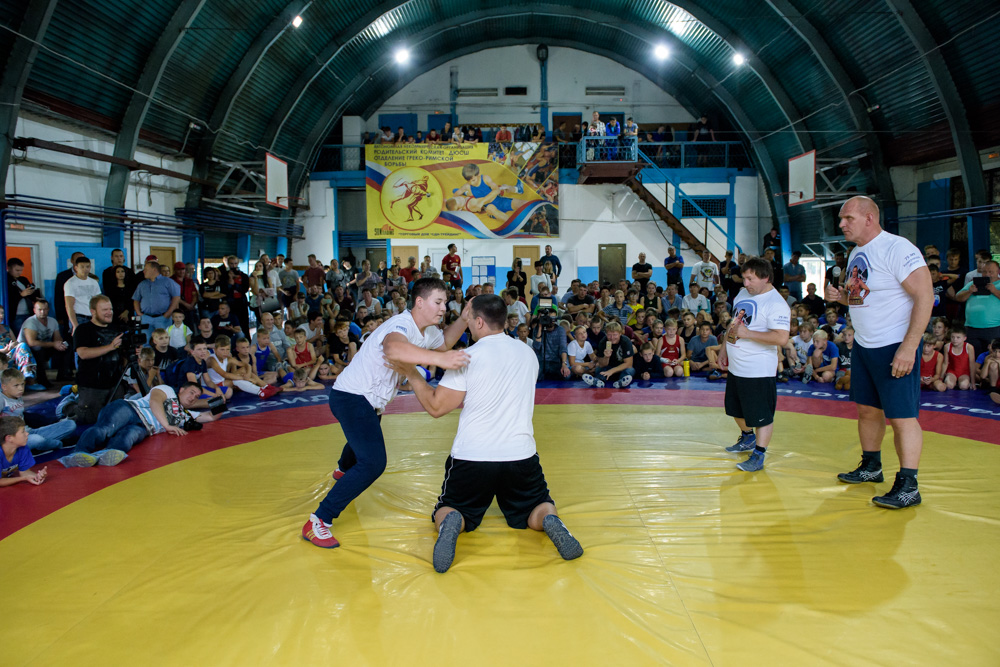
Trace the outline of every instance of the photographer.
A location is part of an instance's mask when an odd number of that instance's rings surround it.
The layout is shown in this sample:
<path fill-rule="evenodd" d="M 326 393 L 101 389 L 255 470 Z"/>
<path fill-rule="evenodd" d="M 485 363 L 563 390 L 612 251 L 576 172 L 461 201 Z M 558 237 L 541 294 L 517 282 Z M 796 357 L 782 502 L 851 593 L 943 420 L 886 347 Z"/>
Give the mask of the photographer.
<path fill-rule="evenodd" d="M 35 286 L 26 278 L 22 276 L 24 264 L 21 259 L 14 257 L 7 261 L 8 281 L 8 293 L 7 304 L 9 308 L 7 320 L 10 324 L 13 335 L 17 335 L 24 321 L 31 316 L 34 302 L 39 295 Z"/>
<path fill-rule="evenodd" d="M 186 435 L 188 430 L 197 430 L 199 424 L 213 421 L 217 417 L 209 412 L 200 413 L 189 411 L 200 395 L 201 389 L 196 383 L 185 383 L 176 392 L 168 385 L 155 386 L 146 397 L 137 396 L 114 401 L 102 409 L 95 424 L 82 434 L 73 453 L 60 460 L 67 467 L 90 467 L 98 463 L 114 465 L 121 462 L 131 448 L 149 436 L 165 432 L 181 436 Z"/>
<path fill-rule="evenodd" d="M 553 298 L 543 294 L 539 299 L 539 304 L 532 317 L 532 331 L 533 347 L 539 360 L 539 377 L 545 379 L 565 379 L 570 377 L 571 373 L 567 352 L 567 339 L 565 330 L 556 323 L 557 311 Z"/>
<path fill-rule="evenodd" d="M 82 423 L 94 423 L 103 407 L 115 397 L 110 395 L 120 376 L 122 365 L 119 350 L 124 335 L 109 327 L 113 319 L 113 307 L 109 298 L 103 294 L 90 299 L 91 320 L 80 324 L 76 329 L 73 340 L 79 358 L 78 371 L 78 398 L 76 421 Z"/>
<path fill-rule="evenodd" d="M 973 278 L 955 297 L 956 302 L 967 302 L 966 311 L 966 321 L 967 341 L 972 344 L 977 355 L 988 350 L 991 339 L 1000 338 L 1000 279 L 1000 264 L 991 260 L 984 263 L 981 269 L 982 276 Z"/>

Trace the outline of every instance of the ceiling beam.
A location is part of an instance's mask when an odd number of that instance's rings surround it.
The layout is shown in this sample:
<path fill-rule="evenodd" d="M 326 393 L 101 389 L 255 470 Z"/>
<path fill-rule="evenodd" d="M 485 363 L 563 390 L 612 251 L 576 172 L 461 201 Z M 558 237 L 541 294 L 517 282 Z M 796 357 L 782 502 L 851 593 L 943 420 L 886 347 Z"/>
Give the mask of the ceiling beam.
<path fill-rule="evenodd" d="M 122 120 L 121 127 L 116 138 L 113 156 L 120 160 L 131 160 L 134 156 L 141 127 L 154 98 L 156 90 L 171 57 L 207 0 L 182 0 L 164 29 L 149 55 Z M 110 170 L 103 206 L 114 209 L 123 207 L 131 174 L 129 168 L 121 164 L 113 164 Z"/>
<path fill-rule="evenodd" d="M 293 193 L 300 191 L 307 174 L 306 170 L 323 140 L 357 91 L 376 72 L 389 64 L 390 54 L 384 56 L 360 73 L 333 98 L 303 144 L 289 179 Z M 690 48 L 675 39 L 671 38 L 675 59 L 692 74 L 682 80 L 696 92 L 695 99 L 716 98 L 730 113 L 739 128 L 752 139 L 759 139 L 760 135 L 735 98 L 719 86 L 719 82 L 701 68 L 689 54 Z M 598 22 L 616 28 L 651 47 L 663 38 L 642 27 L 622 22 L 620 17 L 589 11 L 585 19 L 570 7 L 554 6 L 541 6 L 531 13 L 545 15 L 559 21 L 583 21 Z M 450 29 L 465 26 L 473 22 L 487 19 L 499 13 L 495 10 L 482 10 L 452 17 L 448 20 L 409 36 L 410 49 Z M 766 149 L 759 140 L 751 144 L 769 191 L 774 191 L 773 185 L 778 185 L 777 172 Z M 462 54 L 477 52 L 490 47 L 495 42 L 480 42 L 442 55 L 433 61 L 439 65 Z M 662 78 L 645 65 L 634 62 L 618 54 L 611 54 L 613 60 L 662 83 Z M 774 211 L 780 224 L 787 230 L 787 211 L 782 200 L 775 203 Z M 570 41 L 566 45 L 592 53 L 596 47 L 589 44 Z M 422 65 L 411 74 L 410 80 L 431 69 L 426 65 Z M 517 42 L 530 44 L 537 36 L 524 36 Z M 512 40 L 501 40 L 506 44 Z"/>
<path fill-rule="evenodd" d="M 896 211 L 897 205 L 894 188 L 884 156 L 881 143 L 867 111 L 867 104 L 860 96 L 852 94 L 858 87 L 849 75 L 821 33 L 790 0 L 765 0 L 770 7 L 791 27 L 806 44 L 834 83 L 840 95 L 846 104 L 856 129 L 863 135 L 865 145 L 872 162 L 872 167 L 883 210 Z"/>
<path fill-rule="evenodd" d="M 291 0 L 256 37 L 242 57 L 238 66 L 230 76 L 216 100 L 208 125 L 198 143 L 195 153 L 193 175 L 201 179 L 206 179 L 211 166 L 210 159 L 217 139 L 239 95 L 252 76 L 268 51 L 289 28 L 292 20 L 303 12 L 312 0 Z M 201 194 L 201 188 L 193 185 L 188 192 L 188 207 L 197 207 Z"/>
<path fill-rule="evenodd" d="M 801 153 L 813 150 L 814 146 L 810 134 L 796 131 L 796 126 L 800 126 L 804 130 L 805 126 L 801 113 L 784 87 L 759 56 L 734 32 L 706 8 L 688 0 L 673 0 L 672 4 L 684 10 L 746 58 L 746 62 L 742 67 L 749 67 L 757 76 L 768 91 L 792 129 Z"/>
<path fill-rule="evenodd" d="M 950 128 L 961 172 L 966 198 L 966 206 L 973 207 L 987 204 L 985 185 L 982 167 L 972 136 L 970 126 L 961 94 L 953 80 L 946 62 L 936 42 L 909 0 L 886 0 L 886 4 L 892 9 L 902 27 L 920 55 L 943 108 Z"/>
<path fill-rule="evenodd" d="M 24 87 L 28 79 L 41 42 L 44 37 L 57 4 L 57 0 L 30 0 L 17 31 L 25 37 L 16 37 L 7 60 L 0 83 L 0 130 L 3 134 L 3 142 L 0 146 L 0 201 L 5 197 L 7 176 Z"/>
<path fill-rule="evenodd" d="M 295 108 L 313 82 L 357 35 L 368 28 L 388 12 L 405 3 L 400 0 L 383 0 L 376 3 L 343 30 L 332 36 L 321 52 L 313 58 L 310 66 L 303 69 L 296 80 L 288 89 L 265 130 L 261 144 L 269 149 L 273 149 L 274 140 L 280 133 L 285 121 Z"/>

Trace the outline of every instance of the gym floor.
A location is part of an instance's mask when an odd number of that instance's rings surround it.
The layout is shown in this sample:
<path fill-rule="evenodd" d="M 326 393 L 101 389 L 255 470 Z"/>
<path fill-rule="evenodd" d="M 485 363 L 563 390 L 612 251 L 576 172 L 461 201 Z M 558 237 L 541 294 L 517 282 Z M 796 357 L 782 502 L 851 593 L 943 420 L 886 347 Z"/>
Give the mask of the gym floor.
<path fill-rule="evenodd" d="M 383 422 L 390 457 L 387 472 L 333 524 L 340 549 L 320 550 L 300 539 L 301 525 L 328 489 L 343 440 L 320 392 L 231 412 L 224 421 L 182 438 L 160 435 L 141 443 L 117 468 L 67 469 L 49 461 L 49 481 L 2 490 L 0 561 L 8 565 L 4 597 L 5 664 L 133 664 L 140 655 L 149 664 L 309 664 L 332 660 L 354 664 L 675 664 L 752 664 L 766 658 L 774 664 L 997 664 L 1000 660 L 997 554 L 1000 550 L 1000 495 L 992 474 L 1000 463 L 996 424 L 988 406 L 923 410 L 926 437 L 920 477 L 924 505 L 897 512 L 875 508 L 869 498 L 888 489 L 897 466 L 890 429 L 884 445 L 885 484 L 838 484 L 835 473 L 854 468 L 860 458 L 853 405 L 843 400 L 782 395 L 764 471 L 748 474 L 734 468 L 745 456 L 723 451 L 739 434 L 721 409 L 722 387 L 693 379 L 620 391 L 544 385 L 536 391 L 535 435 L 550 491 L 566 524 L 586 549 L 581 559 L 563 562 L 543 534 L 509 529 L 494 504 L 479 530 L 461 536 L 452 570 L 437 575 L 429 564 L 435 535 L 429 516 L 439 490 L 458 415 L 432 420 L 409 395 L 398 398 Z M 982 398 L 948 394 L 980 405 Z"/>

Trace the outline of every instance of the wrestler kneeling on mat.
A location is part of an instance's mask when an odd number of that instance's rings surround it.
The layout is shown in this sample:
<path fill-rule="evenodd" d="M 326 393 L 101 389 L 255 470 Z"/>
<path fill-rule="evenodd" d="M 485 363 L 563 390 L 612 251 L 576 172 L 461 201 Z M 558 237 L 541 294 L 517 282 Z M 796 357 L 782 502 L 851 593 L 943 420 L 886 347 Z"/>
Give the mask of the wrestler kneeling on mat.
<path fill-rule="evenodd" d="M 432 516 L 439 533 L 433 555 L 433 565 L 437 572 L 446 572 L 453 562 L 457 539 L 461 531 L 475 531 L 495 496 L 509 526 L 544 531 L 553 542 L 562 558 L 569 560 L 582 556 L 583 549 L 557 516 L 555 506 L 549 494 L 535 446 L 532 421 L 538 362 L 531 348 L 503 333 L 508 308 L 498 295 L 479 295 L 471 301 L 469 328 L 475 344 L 467 349 L 470 359 L 467 367 L 446 372 L 437 388 L 429 387 L 419 369 L 396 363 L 393 368 L 406 375 L 419 402 L 432 417 L 441 417 L 464 404 L 451 453 L 446 462 L 445 480 Z"/>

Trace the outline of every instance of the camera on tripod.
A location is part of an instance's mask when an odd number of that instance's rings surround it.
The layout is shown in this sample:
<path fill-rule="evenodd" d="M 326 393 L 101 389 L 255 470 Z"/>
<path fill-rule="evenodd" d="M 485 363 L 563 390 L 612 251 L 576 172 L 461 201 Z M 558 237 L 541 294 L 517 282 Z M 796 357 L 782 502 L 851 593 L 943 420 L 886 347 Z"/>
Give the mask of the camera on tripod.
<path fill-rule="evenodd" d="M 122 346 L 126 351 L 126 358 L 134 356 L 137 348 L 141 347 L 146 344 L 146 336 L 141 332 L 149 328 L 149 324 L 142 323 L 141 316 L 133 315 L 129 320 L 122 338 Z"/>
<path fill-rule="evenodd" d="M 556 325 L 556 315 L 557 311 L 552 297 L 540 297 L 538 303 L 536 319 L 540 327 L 548 331 L 552 330 Z"/>

